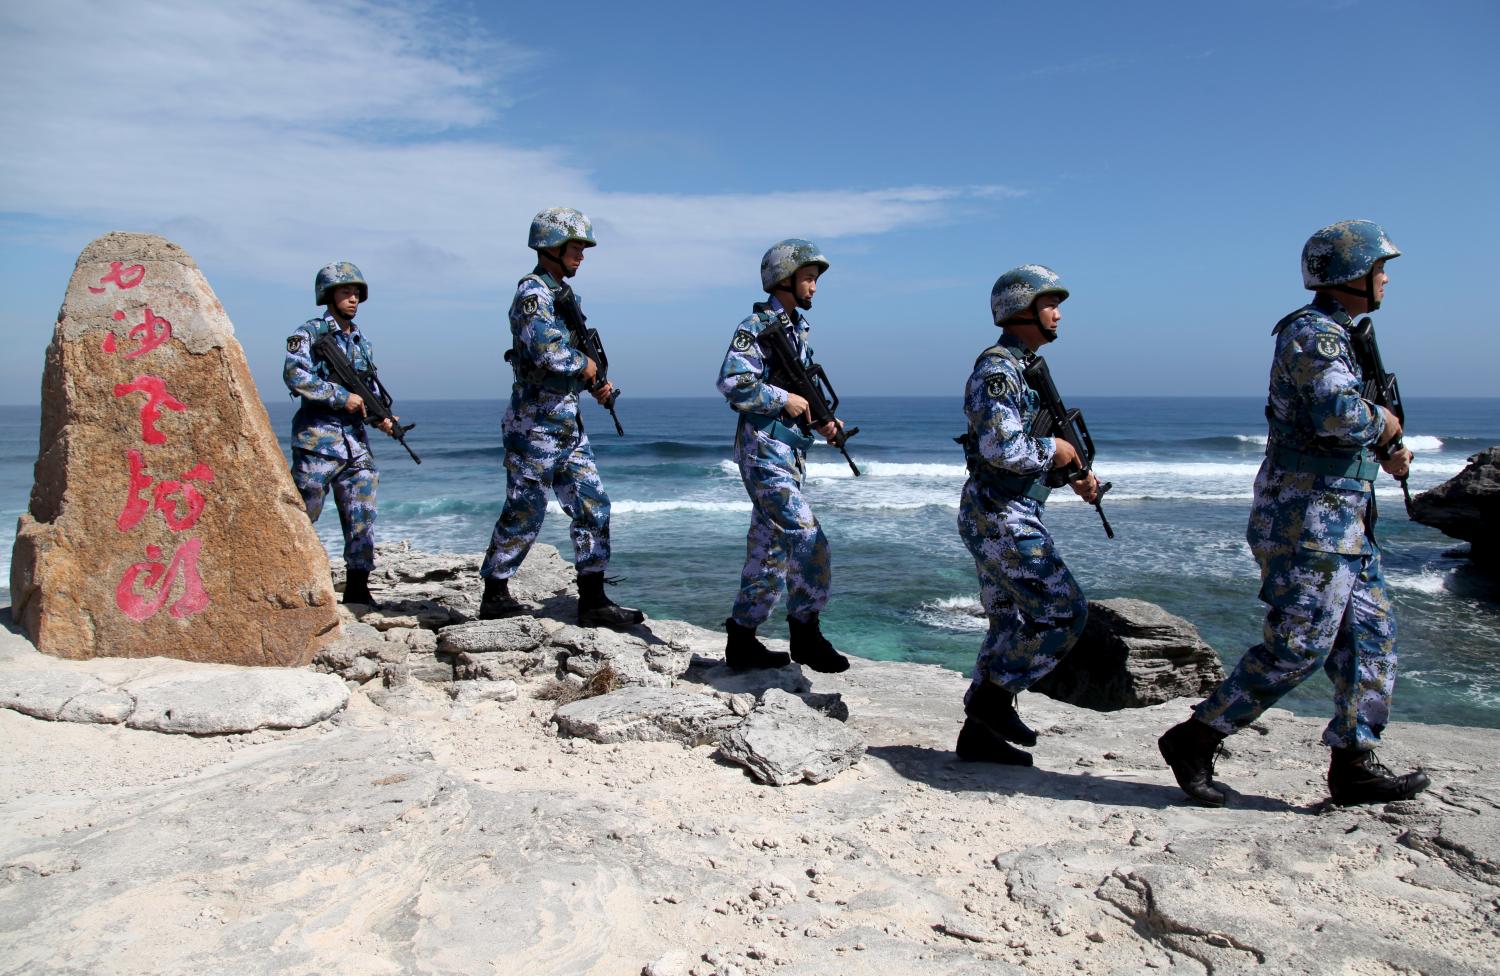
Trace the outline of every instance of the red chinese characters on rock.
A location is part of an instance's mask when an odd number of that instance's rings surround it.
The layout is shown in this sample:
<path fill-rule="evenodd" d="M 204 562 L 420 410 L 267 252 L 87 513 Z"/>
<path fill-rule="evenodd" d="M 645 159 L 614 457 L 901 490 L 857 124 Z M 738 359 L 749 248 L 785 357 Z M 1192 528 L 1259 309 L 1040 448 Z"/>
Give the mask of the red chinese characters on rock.
<path fill-rule="evenodd" d="M 167 607 L 172 618 L 183 619 L 203 611 L 211 603 L 199 570 L 202 539 L 193 536 L 182 540 L 167 558 L 162 545 L 146 544 L 144 559 L 127 567 L 115 588 L 115 606 L 134 622 L 145 622 Z M 198 522 L 208 502 L 200 488 L 214 481 L 214 472 L 206 464 L 196 463 L 176 479 L 157 480 L 147 469 L 147 459 L 140 449 L 127 450 L 128 484 L 125 500 L 115 522 L 121 534 L 136 529 L 154 508 L 173 534 L 191 530 Z M 116 399 L 143 392 L 147 400 L 139 409 L 140 439 L 147 445 L 164 445 L 168 438 L 157 426 L 164 410 L 186 414 L 187 406 L 169 393 L 164 379 L 143 372 L 127 383 L 116 383 L 112 390 Z M 142 319 L 127 334 L 136 346 L 120 358 L 130 361 L 155 350 L 172 337 L 172 323 L 145 306 Z M 143 265 L 112 261 L 109 272 L 99 279 L 101 287 L 89 287 L 90 293 L 101 294 L 111 285 L 122 292 L 139 286 L 147 275 Z M 111 330 L 104 338 L 103 351 L 112 354 L 118 352 L 117 338 Z M 126 312 L 118 310 L 111 314 L 115 322 L 126 322 Z"/>
<path fill-rule="evenodd" d="M 127 290 L 138 286 L 144 279 L 146 271 L 143 265 L 136 264 L 126 268 L 123 261 L 112 261 L 110 267 L 110 271 L 99 279 L 101 285 L 113 284 L 120 290 Z M 89 292 L 96 294 L 101 294 L 108 290 L 104 287 L 89 286 Z"/>
<path fill-rule="evenodd" d="M 206 465 L 199 463 L 182 475 L 181 480 L 168 480 L 156 482 L 150 499 L 144 491 L 152 488 L 154 479 L 145 471 L 145 463 L 140 451 L 132 449 L 126 453 L 129 466 L 129 492 L 124 506 L 117 519 L 117 529 L 123 533 L 137 526 L 153 506 L 161 513 L 169 528 L 176 533 L 192 527 L 199 518 L 207 500 L 190 482 L 211 482 L 214 477 L 213 471 Z M 173 495 L 180 495 L 180 501 L 186 510 L 180 513 L 179 502 Z"/>
<path fill-rule="evenodd" d="M 134 351 L 124 354 L 123 358 L 127 360 L 133 359 L 151 351 L 167 341 L 172 336 L 172 326 L 170 321 L 154 314 L 150 307 L 145 307 L 143 321 L 133 326 L 128 333 L 130 337 L 138 340 L 139 346 Z M 117 343 L 114 331 L 107 332 L 101 346 L 105 352 L 113 353 L 117 351 Z M 123 321 L 127 318 L 123 311 L 115 311 L 112 317 L 115 321 Z"/>
<path fill-rule="evenodd" d="M 183 579 L 183 593 L 170 608 L 171 617 L 180 619 L 190 616 L 206 608 L 210 601 L 202 585 L 197 563 L 202 540 L 192 537 L 180 544 L 167 563 L 161 563 L 162 549 L 156 545 L 146 546 L 147 561 L 135 563 L 127 569 L 116 589 L 116 606 L 132 619 L 140 622 L 148 619 L 160 611 L 170 597 L 180 573 Z M 146 596 L 136 591 L 137 583 L 142 583 L 147 591 Z"/>
<path fill-rule="evenodd" d="M 130 384 L 115 384 L 114 397 L 119 398 L 134 392 L 145 392 L 149 400 L 141 407 L 140 414 L 142 437 L 146 444 L 159 445 L 166 442 L 166 436 L 155 426 L 160 417 L 160 408 L 164 407 L 175 412 L 183 412 L 186 408 L 184 404 L 167 393 L 164 380 L 145 374 L 136 376 Z"/>

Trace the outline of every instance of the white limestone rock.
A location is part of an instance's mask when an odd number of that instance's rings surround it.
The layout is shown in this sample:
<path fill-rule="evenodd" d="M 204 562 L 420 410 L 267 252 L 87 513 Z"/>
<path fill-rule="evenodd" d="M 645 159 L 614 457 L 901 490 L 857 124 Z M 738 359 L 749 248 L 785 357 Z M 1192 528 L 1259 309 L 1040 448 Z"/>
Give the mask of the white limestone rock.
<path fill-rule="evenodd" d="M 822 783 L 857 762 L 865 750 L 865 738 L 844 724 L 817 711 L 793 694 L 773 688 L 764 694 L 759 704 L 740 725 L 726 733 L 720 742 L 720 755 L 746 767 L 754 778 L 769 785 L 781 786 L 801 782 Z"/>

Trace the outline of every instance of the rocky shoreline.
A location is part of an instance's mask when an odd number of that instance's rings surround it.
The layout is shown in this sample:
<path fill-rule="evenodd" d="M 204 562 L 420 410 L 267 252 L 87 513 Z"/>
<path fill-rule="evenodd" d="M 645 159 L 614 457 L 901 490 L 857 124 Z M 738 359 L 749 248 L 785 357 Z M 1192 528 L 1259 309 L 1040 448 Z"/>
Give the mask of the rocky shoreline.
<path fill-rule="evenodd" d="M 345 635 L 308 670 L 243 669 L 156 660 L 67 662 L 44 658 L 14 633 L 0 634 L 0 737 L 6 742 L 0 809 L 0 955 L 11 972 L 446 972 L 688 974 L 1239 972 L 1462 973 L 1490 972 L 1500 946 L 1500 732 L 1398 724 L 1388 734 L 1392 765 L 1425 764 L 1435 787 L 1412 801 L 1347 811 L 1324 804 L 1321 722 L 1280 712 L 1231 741 L 1219 774 L 1235 790 L 1227 810 L 1188 807 L 1156 753 L 1155 736 L 1183 715 L 1187 700 L 1098 712 L 1027 694 L 1022 710 L 1043 733 L 1033 770 L 963 765 L 951 753 L 965 679 L 939 667 L 859 660 L 842 676 L 783 670 L 738 676 L 717 664 L 723 636 L 681 622 L 653 621 L 627 635 L 572 626 L 571 573 L 553 549 L 539 546 L 512 589 L 536 614 L 503 622 L 472 622 L 475 595 L 457 559 L 392 548 L 371 584 L 390 609 L 346 621 Z M 1115 632 L 1114 652 L 1178 660 L 1152 624 Z M 237 689 L 240 709 L 214 729 L 210 692 Z M 1141 696 L 1181 665 L 1148 667 L 1120 693 Z M 1071 693 L 1084 696 L 1121 683 L 1089 674 Z"/>

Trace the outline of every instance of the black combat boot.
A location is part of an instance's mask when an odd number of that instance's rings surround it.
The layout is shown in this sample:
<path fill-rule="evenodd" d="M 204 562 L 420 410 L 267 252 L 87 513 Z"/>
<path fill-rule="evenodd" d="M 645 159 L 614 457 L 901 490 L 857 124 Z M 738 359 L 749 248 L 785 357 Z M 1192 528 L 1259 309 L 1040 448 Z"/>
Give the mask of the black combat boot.
<path fill-rule="evenodd" d="M 956 752 L 960 760 L 975 762 L 986 762 L 1020 766 L 1030 766 L 1034 763 L 1031 754 L 1015 747 L 1006 741 L 986 722 L 973 715 L 968 715 L 957 739 Z"/>
<path fill-rule="evenodd" d="M 583 627 L 603 627 L 620 630 L 642 623 L 645 618 L 641 611 L 617 605 L 604 594 L 605 579 L 602 572 L 588 573 L 579 573 L 577 577 L 579 595 L 577 612 L 579 625 Z"/>
<path fill-rule="evenodd" d="M 965 708 L 968 715 L 985 723 L 1003 740 L 1027 747 L 1036 746 L 1037 734 L 1022 721 L 1016 709 L 1016 695 L 987 680 L 981 683 L 968 697 Z"/>
<path fill-rule="evenodd" d="M 1333 748 L 1327 776 L 1330 797 L 1334 803 L 1343 806 L 1372 803 L 1381 803 L 1412 798 L 1430 785 L 1430 778 L 1420 769 L 1398 776 L 1378 761 L 1373 751 L 1366 750 Z"/>
<path fill-rule="evenodd" d="M 1204 806 L 1219 807 L 1225 805 L 1226 795 L 1213 780 L 1215 758 L 1226 734 L 1192 717 L 1170 729 L 1158 739 L 1159 751 L 1172 770 L 1179 785 L 1192 800 Z"/>
<path fill-rule="evenodd" d="M 522 604 L 510 595 L 508 587 L 509 579 L 485 578 L 478 619 L 485 620 L 500 619 L 524 613 L 526 609 Z"/>
<path fill-rule="evenodd" d="M 814 613 L 805 623 L 788 616 L 791 660 L 822 673 L 841 673 L 849 668 L 848 659 L 836 650 L 821 632 L 818 613 Z"/>
<path fill-rule="evenodd" d="M 373 597 L 368 588 L 368 579 L 371 571 L 351 568 L 346 571 L 346 581 L 342 603 L 348 605 L 353 604 L 364 605 L 374 609 L 379 609 L 380 605 Z"/>
<path fill-rule="evenodd" d="M 740 671 L 760 669 L 772 669 L 784 667 L 791 663 L 791 657 L 784 652 L 772 651 L 757 639 L 755 629 L 739 625 L 731 618 L 727 618 L 724 624 L 728 635 L 725 651 L 725 662 L 733 670 Z"/>

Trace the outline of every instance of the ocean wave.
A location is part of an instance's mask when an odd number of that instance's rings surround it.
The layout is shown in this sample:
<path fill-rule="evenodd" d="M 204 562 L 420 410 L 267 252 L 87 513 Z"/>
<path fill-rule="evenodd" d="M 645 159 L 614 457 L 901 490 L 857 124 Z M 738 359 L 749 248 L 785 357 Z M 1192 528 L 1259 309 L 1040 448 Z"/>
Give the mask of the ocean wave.
<path fill-rule="evenodd" d="M 921 603 L 911 612 L 911 616 L 919 622 L 936 629 L 965 632 L 982 632 L 988 629 L 988 621 L 981 603 L 976 595 L 966 594 Z"/>
<path fill-rule="evenodd" d="M 1441 572 L 1425 570 L 1415 574 L 1393 573 L 1386 573 L 1387 582 L 1392 588 L 1434 595 L 1445 592 L 1451 572 Z"/>
<path fill-rule="evenodd" d="M 964 465 L 960 464 L 878 461 L 863 461 L 856 457 L 855 461 L 864 477 L 889 479 L 896 478 L 937 478 L 962 480 L 967 478 L 968 472 Z M 846 462 L 811 462 L 806 465 L 807 477 L 823 479 L 854 479 L 854 474 Z M 733 460 L 720 460 L 718 467 L 721 472 L 739 478 L 739 469 Z"/>
<path fill-rule="evenodd" d="M 380 501 L 380 512 L 382 516 L 417 517 L 429 517 L 453 515 L 482 515 L 497 516 L 504 504 L 503 495 L 491 500 L 479 501 L 446 497 L 440 497 L 402 501 Z"/>

